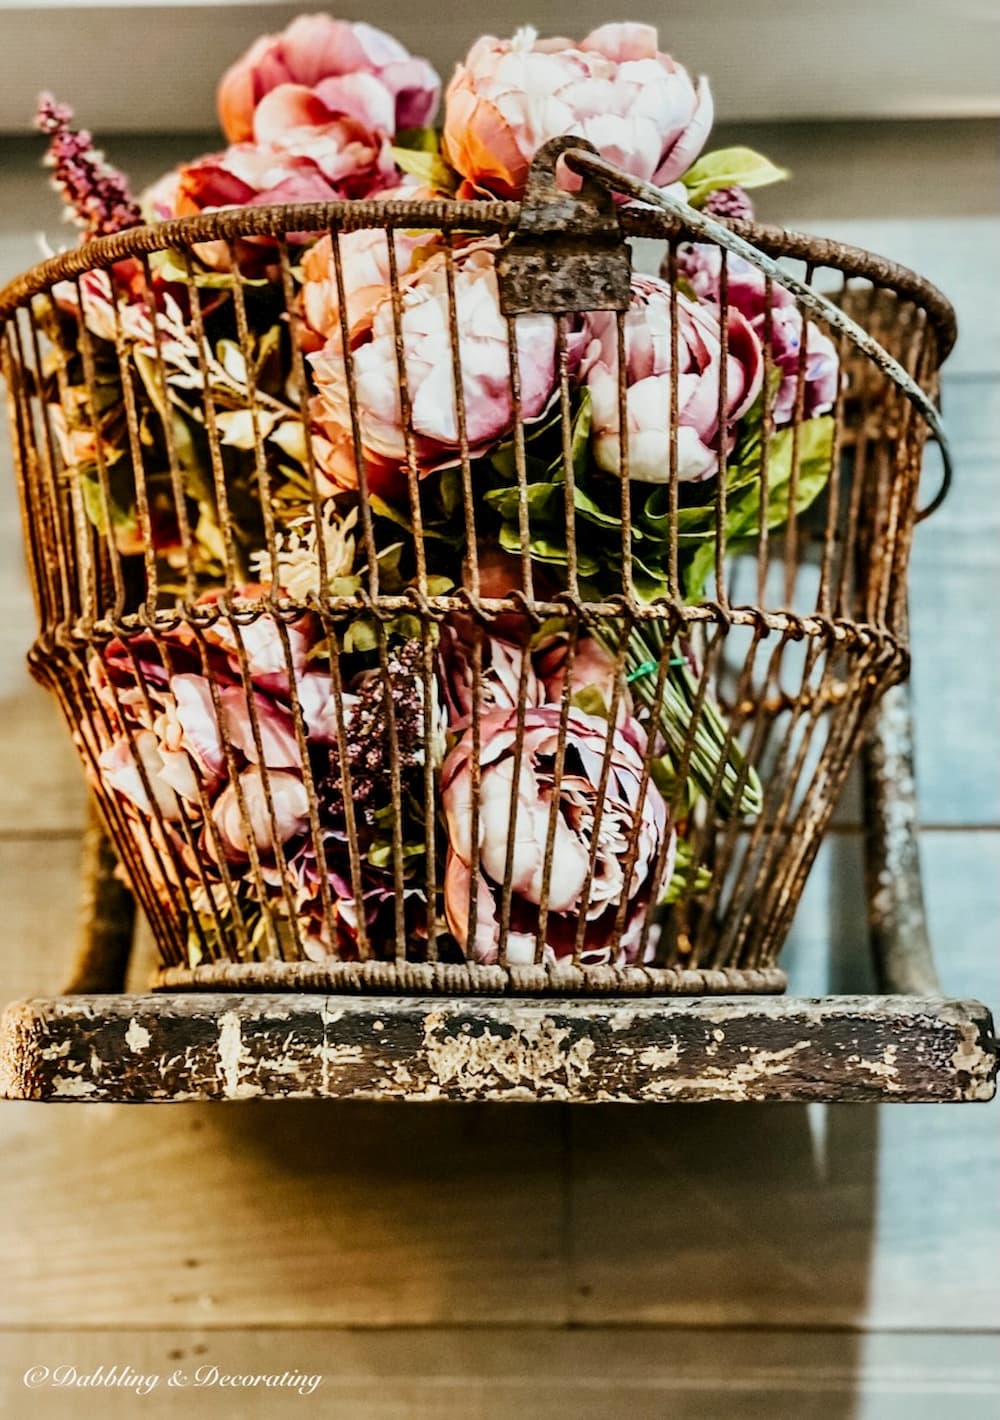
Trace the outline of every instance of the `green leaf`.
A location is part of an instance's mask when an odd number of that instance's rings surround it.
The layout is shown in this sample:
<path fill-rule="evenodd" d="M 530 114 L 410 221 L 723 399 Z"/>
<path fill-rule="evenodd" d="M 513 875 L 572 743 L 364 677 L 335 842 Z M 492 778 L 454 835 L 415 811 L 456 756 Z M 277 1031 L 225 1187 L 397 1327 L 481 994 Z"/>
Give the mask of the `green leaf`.
<path fill-rule="evenodd" d="M 438 486 L 441 506 L 446 515 L 450 518 L 456 515 L 462 507 L 463 490 L 461 469 L 457 467 L 445 468 L 440 474 Z"/>
<path fill-rule="evenodd" d="M 529 521 L 533 515 L 536 522 L 556 512 L 561 513 L 563 502 L 563 490 L 552 483 L 538 483 L 529 485 L 525 491 L 525 498 L 529 513 Z M 484 502 L 496 509 L 505 522 L 517 524 L 519 503 L 519 490 L 515 488 L 503 488 L 489 491 L 484 496 Z"/>
<path fill-rule="evenodd" d="M 411 521 L 407 514 L 375 494 L 369 493 L 369 501 L 373 514 L 403 529 L 412 537 L 413 529 Z M 430 539 L 452 543 L 459 542 L 462 535 L 454 530 L 443 531 L 424 524 L 423 533 L 425 541 Z"/>
<path fill-rule="evenodd" d="M 458 177 L 454 170 L 440 157 L 438 153 L 394 146 L 391 151 L 396 165 L 404 172 L 416 178 L 425 186 L 447 195 L 452 195 L 458 187 Z"/>
<path fill-rule="evenodd" d="M 616 530 L 620 534 L 622 523 L 620 513 L 610 513 L 605 511 L 585 490 L 578 482 L 574 489 L 574 505 L 579 516 L 588 522 L 607 528 Z M 641 532 L 633 527 L 633 537 L 641 536 Z"/>
<path fill-rule="evenodd" d="M 536 560 L 548 564 L 565 566 L 569 560 L 565 544 L 555 543 L 541 536 L 533 535 L 531 539 L 531 556 Z M 602 563 L 596 558 L 589 555 L 578 548 L 577 553 L 577 565 L 578 575 L 585 578 L 596 577 L 602 569 Z M 520 541 L 517 529 L 506 523 L 501 527 L 499 538 L 500 544 L 505 552 L 520 554 Z"/>
<path fill-rule="evenodd" d="M 344 632 L 342 639 L 342 649 L 345 654 L 374 651 L 378 649 L 379 639 L 373 622 L 362 618 L 351 620 Z"/>
<path fill-rule="evenodd" d="M 571 704 L 585 713 L 607 720 L 609 719 L 609 708 L 599 687 L 592 685 L 585 687 L 571 697 Z"/>
<path fill-rule="evenodd" d="M 584 388 L 580 395 L 578 408 L 573 420 L 571 448 L 571 456 L 575 475 L 582 476 L 589 466 L 590 438 L 592 418 L 591 407 L 591 395 L 589 389 Z"/>
<path fill-rule="evenodd" d="M 420 152 L 436 153 L 440 152 L 440 136 L 437 130 L 432 127 L 403 128 L 395 136 L 394 142 L 397 147 Z"/>
<path fill-rule="evenodd" d="M 84 477 L 78 480 L 85 512 L 89 521 L 99 534 L 106 535 L 108 530 L 108 524 L 104 499 L 101 487 L 96 479 Z"/>
<path fill-rule="evenodd" d="M 249 409 L 241 409 L 216 414 L 216 423 L 221 435 L 220 442 L 224 445 L 243 450 L 252 450 L 255 446 L 255 434 L 262 439 L 267 437 L 276 419 L 275 415 L 259 409 L 255 413 Z"/>
<path fill-rule="evenodd" d="M 189 285 L 190 279 L 186 266 L 178 252 L 170 250 L 149 254 L 150 266 L 164 282 L 174 282 Z M 202 269 L 192 260 L 192 276 L 195 285 L 200 288 L 211 289 L 231 289 L 233 282 L 232 272 L 219 272 Z M 242 286 L 251 286 L 262 287 L 270 284 L 266 278 L 252 278 L 244 275 L 241 282 Z"/>
<path fill-rule="evenodd" d="M 797 453 L 798 471 L 795 484 L 794 513 L 798 515 L 807 510 L 826 486 L 832 467 L 834 419 L 827 415 L 805 421 L 798 429 Z M 727 499 L 725 528 L 728 550 L 734 551 L 738 545 L 760 534 L 761 485 L 760 480 L 761 451 L 758 444 L 748 461 L 737 473 L 738 495 Z M 791 515 L 793 455 L 796 448 L 795 429 L 789 426 L 772 435 L 768 448 L 768 482 L 767 527 L 772 530 L 783 526 Z M 685 594 L 689 601 L 700 597 L 715 562 L 715 529 L 698 548 L 685 573 Z"/>
<path fill-rule="evenodd" d="M 716 538 L 712 537 L 698 547 L 685 574 L 685 596 L 688 601 L 694 601 L 701 597 L 706 583 L 715 566 Z"/>
<path fill-rule="evenodd" d="M 737 185 L 749 190 L 786 179 L 789 175 L 787 171 L 776 166 L 766 157 L 747 147 L 737 146 L 703 155 L 681 178 L 688 191 L 688 200 L 693 207 L 700 207 L 713 191 Z"/>

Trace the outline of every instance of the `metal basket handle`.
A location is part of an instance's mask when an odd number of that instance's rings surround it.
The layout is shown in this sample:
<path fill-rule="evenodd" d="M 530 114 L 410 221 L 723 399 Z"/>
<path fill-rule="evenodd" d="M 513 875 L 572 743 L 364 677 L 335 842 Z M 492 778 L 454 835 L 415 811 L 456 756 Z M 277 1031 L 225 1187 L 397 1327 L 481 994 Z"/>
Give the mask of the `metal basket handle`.
<path fill-rule="evenodd" d="M 926 518 L 943 503 L 953 480 L 953 464 L 948 440 L 937 407 L 922 388 L 887 350 L 838 306 L 783 269 L 778 262 L 721 223 L 649 183 L 633 177 L 599 155 L 595 149 L 581 139 L 559 138 L 544 145 L 536 156 L 524 206 L 532 209 L 533 187 L 538 186 L 538 195 L 547 206 L 552 174 L 560 157 L 583 179 L 592 192 L 594 183 L 670 214 L 691 233 L 707 239 L 754 266 L 768 278 L 796 296 L 803 307 L 846 338 L 888 376 L 923 417 L 941 451 L 943 470 L 941 486 L 929 504 L 917 513 L 917 522 Z"/>

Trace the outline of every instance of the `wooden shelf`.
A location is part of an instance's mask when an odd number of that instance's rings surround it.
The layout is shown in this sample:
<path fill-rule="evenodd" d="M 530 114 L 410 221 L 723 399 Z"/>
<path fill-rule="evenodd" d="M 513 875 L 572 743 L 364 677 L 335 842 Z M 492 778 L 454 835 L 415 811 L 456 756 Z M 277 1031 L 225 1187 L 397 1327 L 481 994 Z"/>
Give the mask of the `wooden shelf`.
<path fill-rule="evenodd" d="M 187 993 L 163 995 L 74 995 L 18 1002 L 7 1008 L 0 1024 L 0 1094 L 11 1100 L 145 1103 L 201 1100 L 300 1099 L 569 1101 L 573 1102 L 812 1101 L 961 1102 L 993 1098 L 998 1057 L 990 1012 L 980 1003 L 908 996 L 851 996 L 823 998 L 723 997 L 595 1000 Z"/>

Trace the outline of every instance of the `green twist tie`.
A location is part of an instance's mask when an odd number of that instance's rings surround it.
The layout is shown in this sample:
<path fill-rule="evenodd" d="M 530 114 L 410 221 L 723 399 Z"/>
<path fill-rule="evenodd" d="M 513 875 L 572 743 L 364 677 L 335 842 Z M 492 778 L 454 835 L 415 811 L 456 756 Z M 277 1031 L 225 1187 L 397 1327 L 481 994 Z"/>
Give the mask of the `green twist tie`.
<path fill-rule="evenodd" d="M 634 670 L 626 676 L 626 682 L 630 684 L 644 677 L 657 672 L 659 664 L 658 660 L 650 659 L 643 662 Z M 670 667 L 687 665 L 686 657 L 671 657 L 668 663 Z"/>

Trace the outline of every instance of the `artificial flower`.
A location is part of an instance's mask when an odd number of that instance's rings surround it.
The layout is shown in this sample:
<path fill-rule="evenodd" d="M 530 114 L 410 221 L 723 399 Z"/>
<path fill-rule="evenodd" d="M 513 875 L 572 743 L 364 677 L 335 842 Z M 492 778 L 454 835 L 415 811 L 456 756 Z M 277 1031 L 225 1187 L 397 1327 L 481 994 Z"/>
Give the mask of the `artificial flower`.
<path fill-rule="evenodd" d="M 400 324 L 415 462 L 421 475 L 459 461 L 461 450 L 455 363 L 452 350 L 446 253 L 435 254 L 400 281 Z M 491 240 L 471 244 L 454 253 L 454 283 L 460 387 L 464 397 L 465 437 L 469 455 L 477 458 L 513 430 L 508 324 L 501 312 L 494 259 L 498 244 Z M 355 330 L 350 353 L 354 380 L 354 406 L 369 485 L 377 491 L 394 488 L 408 455 L 397 362 L 396 319 L 391 293 L 387 291 Z M 339 330 L 320 351 L 309 357 L 318 393 L 312 403 L 313 441 L 318 463 L 332 490 L 358 487 L 358 471 L 352 429 L 352 405 Z M 546 315 L 525 315 L 516 322 L 521 389 L 521 418 L 535 420 L 547 409 L 556 385 L 556 342 L 554 318 Z"/>
<path fill-rule="evenodd" d="M 229 858 L 240 861 L 248 859 L 250 837 L 259 852 L 272 853 L 278 847 L 308 830 L 308 799 L 301 775 L 285 771 L 267 770 L 266 781 L 259 766 L 250 766 L 239 774 L 239 787 L 234 783 L 227 784 L 213 805 L 212 816 L 224 851 Z"/>
<path fill-rule="evenodd" d="M 618 727 L 574 707 L 566 715 L 565 761 L 560 782 L 554 778 L 561 709 L 547 705 L 524 710 L 519 771 L 515 778 L 520 715 L 517 710 L 496 709 L 483 714 L 480 727 L 478 845 L 478 879 L 472 888 L 472 733 L 467 731 L 442 766 L 442 798 L 450 840 L 444 886 L 448 927 L 467 955 L 482 964 L 497 961 L 500 947 L 500 907 L 508 850 L 508 828 L 513 797 L 516 807 L 511 875 L 511 919 L 506 945 L 508 962 L 523 963 L 534 961 L 542 895 L 547 891 L 548 915 L 541 960 L 550 963 L 573 953 L 579 917 L 586 918 L 582 957 L 585 964 L 622 964 L 637 960 L 646 910 L 661 899 L 672 870 L 674 835 L 665 802 L 652 780 L 641 789 L 646 734 L 633 719 Z M 554 794 L 557 798 L 554 849 L 547 884 L 544 861 Z M 597 794 L 606 755 L 610 766 L 603 799 Z M 652 959 L 658 933 L 649 931 L 644 959 Z M 625 903 L 621 939 L 614 945 L 616 919 Z M 591 851 L 597 834 L 593 878 L 586 892 Z M 476 920 L 468 920 L 471 899 Z"/>
<path fill-rule="evenodd" d="M 387 141 L 374 137 L 353 119 L 339 117 L 321 126 L 302 127 L 283 133 L 280 142 L 272 138 L 236 143 L 220 154 L 206 156 L 181 167 L 172 190 L 174 217 L 229 207 L 292 202 L 314 202 L 367 197 L 382 187 L 398 182 L 398 174 Z M 172 191 L 168 184 L 157 185 L 157 201 L 164 203 Z"/>
<path fill-rule="evenodd" d="M 393 241 L 397 275 L 402 277 L 409 273 L 417 249 L 438 241 L 439 234 L 433 231 L 392 230 L 376 226 L 340 233 L 337 237 L 343 285 L 346 299 L 346 323 L 351 337 L 360 334 L 375 307 L 389 295 L 391 283 L 389 240 Z M 304 345 L 310 350 L 318 349 L 328 340 L 339 337 L 341 327 L 334 236 L 324 235 L 303 254 L 301 305 L 307 329 Z M 378 200 L 421 199 L 432 195 L 415 180 L 404 177 L 401 182 L 376 194 Z"/>
<path fill-rule="evenodd" d="M 217 104 L 223 130 L 230 142 L 242 142 L 254 136 L 257 111 L 265 97 L 276 94 L 275 120 L 286 128 L 299 127 L 304 113 L 310 115 L 309 122 L 324 123 L 332 116 L 348 116 L 373 132 L 390 136 L 402 129 L 422 127 L 432 123 L 439 101 L 440 79 L 426 60 L 414 57 L 391 36 L 365 23 L 337 20 L 325 15 L 302 15 L 293 20 L 280 35 L 263 35 L 226 71 L 218 87 Z"/>
<path fill-rule="evenodd" d="M 458 195 L 516 198 L 523 193 L 533 155 L 550 138 L 570 134 L 588 140 L 601 153 L 633 176 L 667 188 L 699 155 L 711 127 L 713 111 L 707 80 L 694 84 L 684 67 L 659 50 L 656 29 L 643 24 L 609 24 L 597 29 L 577 45 L 566 39 L 539 40 L 536 30 L 523 27 L 511 40 L 479 39 L 458 69 L 447 91 L 442 153 L 465 179 Z"/>
<path fill-rule="evenodd" d="M 772 280 L 770 291 L 770 321 L 766 314 L 768 281 L 763 272 L 738 255 L 726 255 L 726 299 L 730 312 L 738 312 L 751 326 L 763 343 L 770 327 L 771 358 L 780 375 L 772 412 L 775 428 L 792 422 L 797 400 L 803 318 L 793 294 Z M 803 418 L 811 418 L 831 411 L 841 378 L 837 348 L 829 336 L 811 321 L 807 329 L 804 367 Z M 708 243 L 682 245 L 678 253 L 678 271 L 701 301 L 719 304 L 722 256 L 721 249 Z"/>
<path fill-rule="evenodd" d="M 300 603 L 324 591 L 321 578 L 320 546 L 323 550 L 327 588 L 338 579 L 349 577 L 354 567 L 358 510 L 356 506 L 342 514 L 334 499 L 327 499 L 321 507 L 319 522 L 311 512 L 293 521 L 275 537 L 274 580 L 281 593 Z M 251 567 L 262 581 L 270 581 L 272 566 L 271 554 L 265 549 L 252 554 Z"/>
<path fill-rule="evenodd" d="M 720 428 L 720 394 L 722 339 L 718 310 L 710 304 L 700 304 L 678 291 L 676 298 L 677 333 L 676 460 L 678 481 L 699 481 L 718 472 L 721 445 L 731 445 L 732 427 L 750 407 L 761 388 L 763 357 L 758 336 L 738 309 L 728 309 L 727 332 L 725 435 Z M 626 397 L 629 477 L 640 482 L 667 483 L 671 475 L 671 336 L 672 296 L 670 285 L 656 277 L 634 276 L 631 305 L 625 319 Z M 592 404 L 592 449 L 597 466 L 609 473 L 622 473 L 619 394 L 617 317 L 613 312 L 599 312 L 585 318 L 589 342 L 582 365 Z"/>

